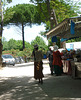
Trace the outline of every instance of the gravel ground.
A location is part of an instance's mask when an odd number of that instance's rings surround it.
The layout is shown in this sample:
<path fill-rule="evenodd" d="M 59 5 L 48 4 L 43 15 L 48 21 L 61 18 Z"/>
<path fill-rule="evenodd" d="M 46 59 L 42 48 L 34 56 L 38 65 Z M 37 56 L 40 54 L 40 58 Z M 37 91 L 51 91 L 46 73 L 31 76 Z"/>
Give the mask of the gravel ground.
<path fill-rule="evenodd" d="M 33 75 L 33 65 L 27 66 L 25 65 L 24 67 L 23 65 L 19 67 L 15 66 L 16 67 L 11 66 L 5 67 L 0 70 L 0 100 L 81 100 L 81 79 L 72 79 L 72 77 L 67 75 L 57 76 L 53 75 L 53 76 L 50 75 L 50 71 L 49 66 L 48 64 L 44 64 L 44 77 L 45 75 L 44 79 L 44 83 L 42 85 L 37 83 L 39 82 L 36 80 L 34 80 Z"/>

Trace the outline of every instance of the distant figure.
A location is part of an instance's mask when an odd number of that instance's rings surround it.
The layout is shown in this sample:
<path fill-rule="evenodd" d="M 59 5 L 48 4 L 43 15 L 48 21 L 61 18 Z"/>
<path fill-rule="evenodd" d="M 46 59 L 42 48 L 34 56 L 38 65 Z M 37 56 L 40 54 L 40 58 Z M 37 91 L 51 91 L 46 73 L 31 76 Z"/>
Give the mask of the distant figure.
<path fill-rule="evenodd" d="M 39 83 L 43 84 L 43 79 L 42 79 L 44 76 L 42 70 L 43 72 L 43 64 L 42 60 L 43 56 L 41 51 L 39 50 L 38 49 L 38 45 L 34 45 L 33 55 L 34 57 L 34 77 L 36 80 L 39 79 Z"/>
<path fill-rule="evenodd" d="M 58 50 L 58 46 L 56 45 L 54 46 L 53 57 L 53 61 L 54 71 L 56 76 L 61 75 L 63 72 L 63 65 L 61 59 L 62 61 L 61 56 L 61 54 Z"/>
<path fill-rule="evenodd" d="M 52 76 L 53 74 L 53 47 L 51 46 L 50 45 L 49 50 L 47 53 L 47 59 L 49 60 L 49 64 L 51 73 Z"/>

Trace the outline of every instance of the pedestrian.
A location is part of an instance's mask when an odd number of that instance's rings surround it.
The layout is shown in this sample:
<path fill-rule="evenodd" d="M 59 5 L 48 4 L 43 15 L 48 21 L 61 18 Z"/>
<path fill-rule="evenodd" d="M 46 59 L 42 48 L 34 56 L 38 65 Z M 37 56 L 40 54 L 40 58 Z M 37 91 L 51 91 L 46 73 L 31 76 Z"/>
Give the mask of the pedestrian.
<path fill-rule="evenodd" d="M 34 45 L 33 56 L 34 54 L 34 77 L 36 80 L 39 79 L 39 83 L 43 84 L 43 79 L 42 78 L 44 77 L 43 72 L 43 66 L 42 57 L 43 59 L 42 51 L 38 50 L 38 45 L 36 45 L 38 44 Z"/>
<path fill-rule="evenodd" d="M 51 46 L 50 45 L 49 50 L 47 53 L 47 59 L 49 60 L 49 64 L 51 73 L 52 76 L 53 74 L 53 47 Z"/>
<path fill-rule="evenodd" d="M 63 66 L 61 57 L 61 53 L 59 52 L 58 47 L 57 45 L 54 46 L 53 57 L 53 61 L 54 71 L 56 76 L 61 75 L 62 75 L 63 71 Z"/>

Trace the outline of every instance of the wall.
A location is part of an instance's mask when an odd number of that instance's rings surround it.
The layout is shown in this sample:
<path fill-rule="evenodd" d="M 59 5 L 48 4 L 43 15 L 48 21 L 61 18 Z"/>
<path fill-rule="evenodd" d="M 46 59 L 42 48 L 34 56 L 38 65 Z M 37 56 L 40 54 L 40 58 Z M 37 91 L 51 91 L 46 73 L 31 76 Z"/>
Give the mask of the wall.
<path fill-rule="evenodd" d="M 81 42 L 72 42 L 70 43 L 66 43 L 66 49 L 70 50 L 71 49 L 78 50 L 76 49 L 81 49 Z"/>

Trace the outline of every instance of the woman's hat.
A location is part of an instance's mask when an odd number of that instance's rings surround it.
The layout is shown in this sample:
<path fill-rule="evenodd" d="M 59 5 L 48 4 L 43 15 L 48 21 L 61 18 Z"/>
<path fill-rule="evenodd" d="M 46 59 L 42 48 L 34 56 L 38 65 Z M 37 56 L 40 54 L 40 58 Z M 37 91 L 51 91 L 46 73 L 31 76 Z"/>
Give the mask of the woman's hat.
<path fill-rule="evenodd" d="M 39 46 L 36 44 L 35 43 L 34 48 L 37 48 Z"/>

